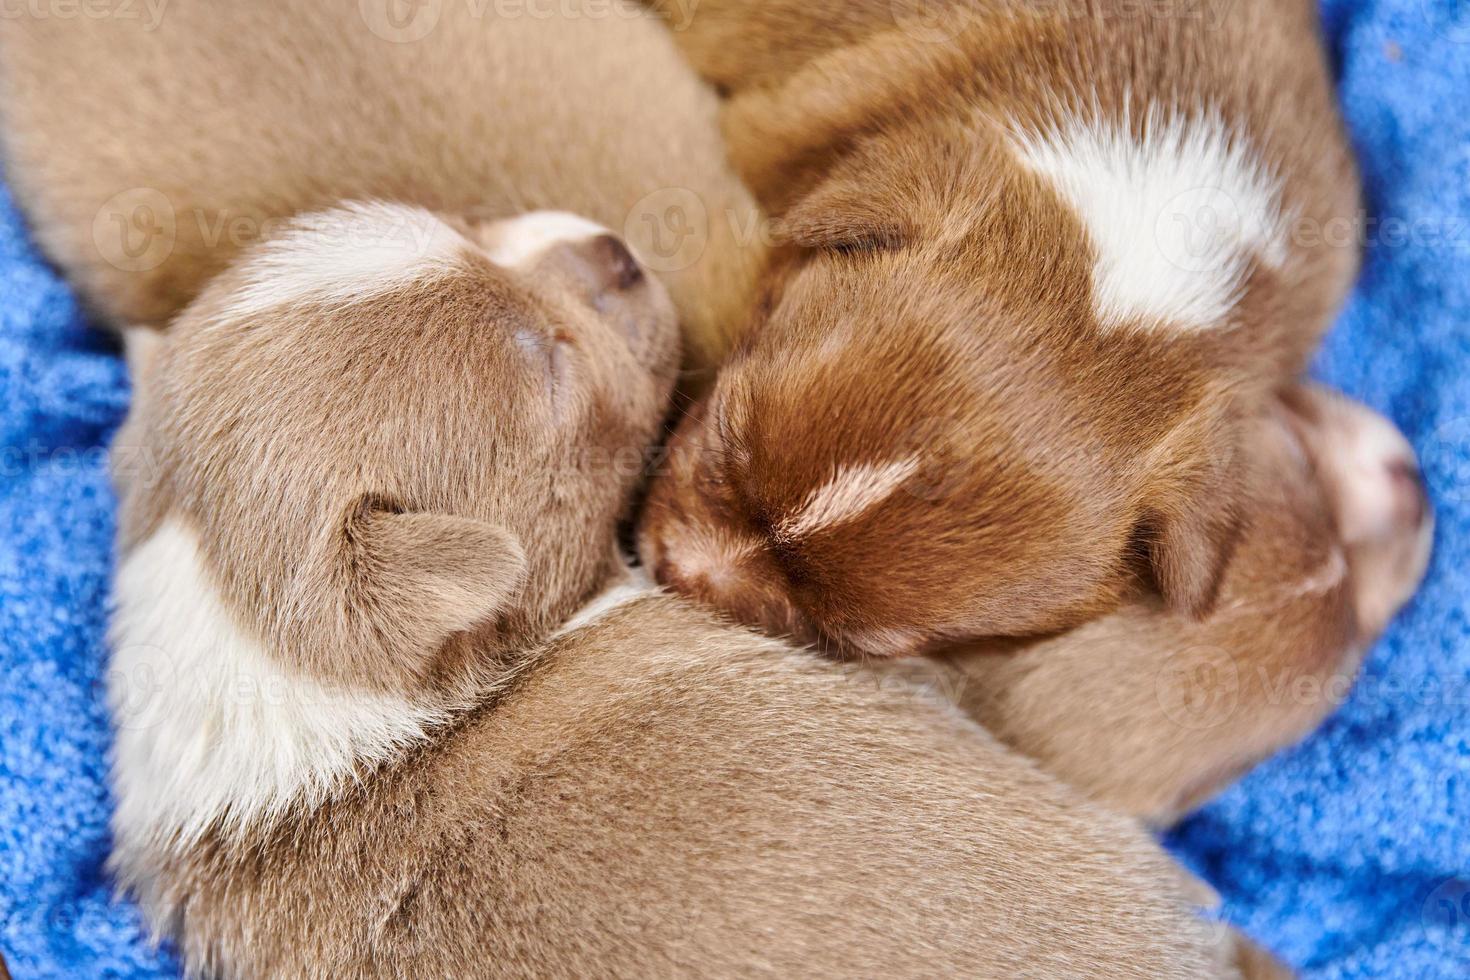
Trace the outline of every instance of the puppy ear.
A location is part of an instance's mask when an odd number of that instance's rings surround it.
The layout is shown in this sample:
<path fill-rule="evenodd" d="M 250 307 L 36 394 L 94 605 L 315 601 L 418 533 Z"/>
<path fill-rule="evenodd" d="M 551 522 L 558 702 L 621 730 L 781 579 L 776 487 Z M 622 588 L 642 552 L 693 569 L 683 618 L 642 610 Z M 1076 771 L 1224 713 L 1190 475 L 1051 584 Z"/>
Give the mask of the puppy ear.
<path fill-rule="evenodd" d="M 527 570 L 526 555 L 514 534 L 502 527 L 473 519 L 445 514 L 407 511 L 382 496 L 364 495 L 349 510 L 341 529 L 339 561 L 344 599 L 343 616 L 349 629 L 366 648 L 382 650 L 394 659 L 394 666 L 421 675 L 451 635 L 481 625 L 507 609 L 519 591 Z"/>
<path fill-rule="evenodd" d="M 1169 607 L 1198 620 L 1212 610 L 1241 529 L 1239 475 L 1235 462 L 1235 426 L 1227 419 L 1203 413 L 1191 423 L 1174 432 L 1161 448 L 1165 463 L 1155 479 L 1142 532 L 1155 585 Z"/>
<path fill-rule="evenodd" d="M 1203 618 L 1212 610 L 1239 534 L 1239 521 L 1231 502 L 1221 499 L 1214 500 L 1204 499 L 1190 509 L 1154 517 L 1148 538 L 1149 556 L 1155 583 L 1168 606 L 1195 619 Z"/>

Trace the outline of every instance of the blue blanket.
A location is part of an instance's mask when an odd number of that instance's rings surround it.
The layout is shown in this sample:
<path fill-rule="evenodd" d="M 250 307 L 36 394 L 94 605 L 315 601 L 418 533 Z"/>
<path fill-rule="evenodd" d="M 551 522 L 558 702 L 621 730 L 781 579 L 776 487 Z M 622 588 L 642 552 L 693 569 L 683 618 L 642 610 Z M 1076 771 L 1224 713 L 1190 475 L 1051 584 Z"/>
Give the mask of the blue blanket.
<path fill-rule="evenodd" d="M 1470 334 L 1463 325 L 1470 312 L 1470 11 L 1438 0 L 1326 0 L 1325 17 L 1346 111 L 1364 166 L 1369 208 L 1367 264 L 1361 285 L 1319 361 L 1319 375 L 1395 418 L 1417 445 L 1441 517 L 1437 555 L 1427 585 L 1375 651 L 1353 698 L 1309 742 L 1269 762 L 1170 836 L 1170 845 L 1226 896 L 1225 914 L 1312 977 L 1424 977 L 1470 976 L 1470 621 L 1464 604 L 1470 588 Z M 105 601 L 115 509 L 101 454 L 128 403 L 127 379 L 112 342 L 89 326 L 71 294 L 30 246 L 11 199 L 0 187 L 0 949 L 16 978 L 173 976 L 178 968 L 170 952 L 149 948 L 134 906 L 114 901 L 102 866 L 108 846 L 105 758 L 110 738 L 103 702 Z"/>

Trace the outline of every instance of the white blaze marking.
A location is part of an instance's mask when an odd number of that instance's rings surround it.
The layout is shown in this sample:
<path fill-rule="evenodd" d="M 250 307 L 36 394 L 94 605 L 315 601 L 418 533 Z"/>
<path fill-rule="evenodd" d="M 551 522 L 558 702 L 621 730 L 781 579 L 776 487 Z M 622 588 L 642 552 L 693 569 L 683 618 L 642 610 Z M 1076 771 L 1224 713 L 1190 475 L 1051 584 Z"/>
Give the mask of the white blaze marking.
<path fill-rule="evenodd" d="M 841 467 L 830 481 L 810 493 L 797 511 L 779 525 L 776 532 L 780 538 L 793 539 L 853 518 L 887 498 L 919 469 L 917 456 L 884 464 L 864 464 Z"/>
<path fill-rule="evenodd" d="M 1188 119 L 1150 111 L 1142 141 L 1133 136 L 1127 125 L 1073 119 L 1048 132 L 1016 135 L 1022 162 L 1049 180 L 1080 217 L 1097 252 L 1092 277 L 1095 312 L 1103 325 L 1113 327 L 1141 320 L 1186 331 L 1221 326 L 1239 300 L 1253 254 L 1276 267 L 1287 258 L 1279 182 L 1215 112 Z"/>
<path fill-rule="evenodd" d="M 269 240 L 245 260 L 246 283 L 232 298 L 224 313 L 227 318 L 254 316 L 278 307 L 309 302 L 327 305 L 346 305 L 384 295 L 452 270 L 471 246 L 458 233 L 425 209 L 386 203 L 353 203 L 340 208 L 299 217 L 278 237 Z"/>

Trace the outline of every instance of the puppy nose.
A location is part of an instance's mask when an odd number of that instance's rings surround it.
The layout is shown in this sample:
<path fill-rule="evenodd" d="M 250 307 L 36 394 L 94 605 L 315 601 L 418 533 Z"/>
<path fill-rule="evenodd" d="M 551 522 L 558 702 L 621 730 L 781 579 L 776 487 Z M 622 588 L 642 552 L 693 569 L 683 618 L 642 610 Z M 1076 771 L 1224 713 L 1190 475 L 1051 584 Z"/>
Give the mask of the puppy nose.
<path fill-rule="evenodd" d="M 1428 498 L 1420 470 L 1412 460 L 1397 459 L 1390 462 L 1386 467 L 1395 516 L 1405 527 L 1416 528 L 1423 524 L 1429 514 Z"/>
<path fill-rule="evenodd" d="M 640 283 L 645 276 L 642 268 L 622 239 L 612 234 L 602 234 L 572 247 L 580 251 L 602 287 L 609 290 L 626 290 Z"/>
<path fill-rule="evenodd" d="M 796 635 L 800 625 L 791 605 L 759 569 L 752 568 L 740 553 L 730 553 L 699 539 L 683 540 L 664 540 L 653 565 L 654 578 L 661 584 L 680 594 L 712 606 L 740 623 L 780 635 Z"/>
<path fill-rule="evenodd" d="M 1405 444 L 1401 447 L 1396 444 L 1391 448 L 1358 446 L 1359 458 L 1339 484 L 1340 529 L 1345 543 L 1350 545 L 1416 530 L 1430 519 L 1430 506 L 1421 474 L 1411 450 Z"/>

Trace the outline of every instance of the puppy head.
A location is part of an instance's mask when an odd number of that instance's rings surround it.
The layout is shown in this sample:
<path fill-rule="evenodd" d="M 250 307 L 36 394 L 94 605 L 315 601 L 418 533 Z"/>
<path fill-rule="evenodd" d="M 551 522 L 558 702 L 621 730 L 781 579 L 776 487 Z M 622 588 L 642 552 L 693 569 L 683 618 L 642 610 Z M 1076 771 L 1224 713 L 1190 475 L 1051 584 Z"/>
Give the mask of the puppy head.
<path fill-rule="evenodd" d="M 1240 540 L 1224 576 L 1217 608 L 1201 622 L 1172 613 L 1145 596 L 1070 632 L 1026 642 L 977 642 L 945 657 L 958 671 L 958 699 L 988 730 L 1112 807 L 1161 823 L 1171 822 L 1204 802 L 1266 756 L 1302 738 L 1347 696 L 1365 650 L 1418 585 L 1428 559 L 1433 522 L 1408 443 L 1387 420 L 1364 407 L 1315 387 L 1298 385 L 1248 426 Z"/>
<path fill-rule="evenodd" d="M 663 288 L 645 276 L 620 242 L 596 226 L 563 214 L 536 214 L 485 225 L 442 219 L 416 209 L 374 203 L 299 218 L 224 274 L 178 319 L 139 372 L 142 392 L 120 442 L 151 446 L 163 464 L 158 481 L 124 484 L 123 548 L 148 538 L 165 520 L 181 519 L 197 534 L 201 556 L 228 608 L 272 649 L 315 677 L 367 687 L 410 687 L 452 667 L 459 636 L 514 643 L 568 615 L 605 573 L 638 467 L 612 465 L 616 453 L 638 453 L 655 437 L 677 360 L 675 318 Z"/>
<path fill-rule="evenodd" d="M 1138 573 L 1150 576 L 1172 607 L 1194 613 L 1208 609 L 1233 540 L 1232 465 L 1236 438 L 1235 395 L 1215 340 L 1147 326 L 1103 327 L 1090 307 L 1087 249 L 1073 221 L 1021 181 L 1004 209 L 979 204 L 974 218 L 956 218 L 947 191 L 929 199 L 895 174 L 892 180 L 834 182 L 785 219 L 801 248 L 782 271 L 760 325 L 674 435 L 669 470 L 652 488 L 640 547 L 659 580 L 763 627 L 878 655 L 911 653 L 943 639 L 1053 631 L 1106 611 Z"/>

